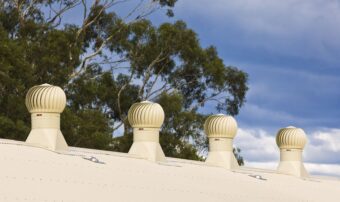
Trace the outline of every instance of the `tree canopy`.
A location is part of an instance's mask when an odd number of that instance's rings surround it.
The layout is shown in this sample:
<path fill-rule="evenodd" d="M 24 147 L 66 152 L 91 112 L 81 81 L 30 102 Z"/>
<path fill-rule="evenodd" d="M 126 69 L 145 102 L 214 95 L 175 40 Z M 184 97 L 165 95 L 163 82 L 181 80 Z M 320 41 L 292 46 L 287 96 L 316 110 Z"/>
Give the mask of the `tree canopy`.
<path fill-rule="evenodd" d="M 225 65 L 214 46 L 201 47 L 197 34 L 182 21 L 155 26 L 146 18 L 152 13 L 161 8 L 166 10 L 166 14 L 171 17 L 176 0 L 164 0 L 138 1 L 125 15 L 116 13 L 115 8 L 126 1 L 93 1 L 93 5 L 86 1 L 74 0 L 63 1 L 57 0 L 42 0 L 36 1 L 15 0 L 0 3 L 0 137 L 24 140 L 29 133 L 30 119 L 24 103 L 25 94 L 31 86 L 46 83 L 61 86 L 66 92 L 68 100 L 67 109 L 62 113 L 61 128 L 69 145 L 84 147 L 122 151 L 126 152 L 132 144 L 132 132 L 127 119 L 128 108 L 134 103 L 145 99 L 160 103 L 165 111 L 166 117 L 160 136 L 161 145 L 166 155 L 180 158 L 201 159 L 200 153 L 206 151 L 207 141 L 202 131 L 203 124 L 207 114 L 201 111 L 207 104 L 215 106 L 215 110 L 235 116 L 244 103 L 247 90 L 247 74 L 235 67 Z M 79 12 L 78 19 L 79 23 L 69 23 L 64 20 L 64 16 L 74 11 Z"/>

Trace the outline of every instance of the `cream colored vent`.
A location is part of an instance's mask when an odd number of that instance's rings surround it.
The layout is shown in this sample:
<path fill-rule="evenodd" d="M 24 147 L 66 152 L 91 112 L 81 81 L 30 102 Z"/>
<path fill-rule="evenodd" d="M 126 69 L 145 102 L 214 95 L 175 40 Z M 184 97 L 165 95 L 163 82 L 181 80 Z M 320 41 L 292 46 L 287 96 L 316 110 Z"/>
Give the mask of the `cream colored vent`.
<path fill-rule="evenodd" d="M 292 175 L 300 177 L 307 177 L 308 173 L 305 168 L 302 161 L 302 152 L 304 147 L 307 142 L 306 133 L 301 129 L 290 126 L 290 127 L 283 128 L 278 131 L 276 138 L 276 142 L 280 150 L 280 162 L 277 169 L 278 172 L 281 173 Z"/>
<path fill-rule="evenodd" d="M 239 166 L 235 157 L 233 153 L 233 140 L 236 135 L 237 129 L 237 123 L 233 117 L 221 114 L 209 116 L 205 122 L 204 127 L 205 132 L 209 139 L 209 152 L 206 161 L 207 164 L 218 166 L 230 169 L 238 168 Z"/>
<path fill-rule="evenodd" d="M 66 96 L 64 92 L 60 87 L 47 84 L 43 84 L 36 86 L 32 87 L 27 93 L 25 102 L 28 110 L 31 114 L 31 122 L 32 127 L 26 142 L 31 145 L 41 147 L 52 150 L 65 150 L 69 148 L 60 130 L 60 115 L 64 109 L 66 105 Z"/>
<path fill-rule="evenodd" d="M 129 110 L 128 115 L 128 119 L 130 124 L 133 128 L 133 144 L 128 152 L 131 154 L 136 155 L 151 161 L 165 161 L 165 156 L 161 147 L 159 143 L 159 132 L 162 125 L 164 121 L 164 112 L 162 108 L 159 104 L 147 101 L 142 102 L 133 104 Z"/>

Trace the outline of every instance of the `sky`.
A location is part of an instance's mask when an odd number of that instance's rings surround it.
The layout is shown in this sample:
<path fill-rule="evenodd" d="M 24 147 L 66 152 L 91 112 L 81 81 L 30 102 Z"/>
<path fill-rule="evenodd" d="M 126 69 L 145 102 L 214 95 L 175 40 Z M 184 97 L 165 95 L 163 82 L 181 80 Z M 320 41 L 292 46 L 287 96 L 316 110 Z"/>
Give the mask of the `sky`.
<path fill-rule="evenodd" d="M 340 29 L 340 0 L 334 0 L 200 0 L 179 0 L 174 9 L 175 16 L 171 18 L 166 17 L 163 10 L 157 12 L 150 16 L 150 20 L 157 25 L 163 22 L 173 22 L 177 20 L 184 20 L 190 28 L 196 32 L 203 47 L 211 45 L 216 47 L 225 64 L 235 66 L 249 74 L 249 90 L 246 97 L 247 101 L 236 118 L 240 129 L 233 144 L 242 149 L 241 154 L 246 161 L 246 165 L 275 169 L 279 159 L 279 151 L 275 142 L 275 135 L 280 128 L 293 125 L 304 129 L 308 137 L 308 143 L 304 151 L 304 159 L 307 170 L 314 174 L 340 175 Z M 209 103 L 204 110 L 211 113 L 215 112 L 214 105 Z M 123 12 L 127 7 L 116 7 L 116 12 Z M 72 14 L 77 16 L 77 11 Z"/>
<path fill-rule="evenodd" d="M 179 20 L 184 20 L 190 28 L 196 32 L 203 46 L 215 45 L 225 64 L 235 66 L 249 74 L 249 90 L 247 94 L 247 101 L 236 118 L 239 126 L 238 134 L 235 139 L 234 145 L 242 149 L 242 156 L 246 159 L 246 164 L 257 167 L 276 168 L 279 157 L 279 151 L 275 142 L 276 133 L 280 128 L 292 125 L 304 129 L 309 140 L 304 152 L 304 159 L 308 170 L 314 174 L 340 175 L 340 28 L 340 0 L 237 0 L 179 0 L 174 10 L 176 16 L 170 21 Z M 157 24 L 169 20 L 160 12 L 152 16 L 152 21 Z M 209 105 L 205 110 L 214 112 L 214 106 Z"/>

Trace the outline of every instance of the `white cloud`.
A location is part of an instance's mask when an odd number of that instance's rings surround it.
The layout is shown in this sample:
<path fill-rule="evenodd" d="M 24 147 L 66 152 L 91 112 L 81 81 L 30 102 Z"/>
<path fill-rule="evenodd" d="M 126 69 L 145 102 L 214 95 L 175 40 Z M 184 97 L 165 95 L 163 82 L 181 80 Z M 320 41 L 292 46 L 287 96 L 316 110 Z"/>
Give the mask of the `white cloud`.
<path fill-rule="evenodd" d="M 327 149 L 327 150 L 335 152 L 339 152 L 340 150 L 340 129 L 332 129 L 328 131 L 318 131 L 314 133 L 314 139 L 319 141 L 323 143 Z"/>
<path fill-rule="evenodd" d="M 311 174 L 334 175 L 340 176 L 340 129 L 321 129 L 308 134 L 308 143 L 304 151 L 304 160 L 306 168 Z M 238 133 L 234 141 L 234 145 L 242 149 L 241 155 L 244 157 L 246 166 L 270 169 L 276 169 L 279 159 L 279 150 L 277 147 L 275 140 L 275 134 L 271 134 L 262 129 L 244 129 L 240 128 Z"/>
<path fill-rule="evenodd" d="M 309 163 L 305 163 L 305 166 L 308 171 L 313 174 L 318 175 L 325 175 L 336 176 L 340 176 L 340 165 L 336 164 L 321 164 Z"/>
<path fill-rule="evenodd" d="M 306 147 L 305 152 L 305 157 L 306 161 L 316 163 L 314 162 L 333 163 L 340 164 L 340 129 L 321 129 L 321 130 L 313 132 L 309 135 L 309 142 Z"/>
<path fill-rule="evenodd" d="M 268 161 L 277 160 L 279 156 L 279 152 L 276 146 L 275 140 L 274 136 L 270 135 L 265 131 L 260 129 L 242 129 L 240 128 L 236 137 L 234 141 L 234 145 L 242 150 L 241 153 L 243 157 L 247 160 L 258 161 L 263 161 L 261 162 Z"/>
<path fill-rule="evenodd" d="M 304 163 L 304 165 L 306 169 L 310 174 L 315 175 L 335 176 L 336 176 L 340 177 L 340 165 L 334 164 L 324 164 L 308 163 Z M 274 170 L 277 168 L 278 164 L 278 162 L 258 162 L 246 161 L 245 164 L 248 167 L 260 168 Z"/>

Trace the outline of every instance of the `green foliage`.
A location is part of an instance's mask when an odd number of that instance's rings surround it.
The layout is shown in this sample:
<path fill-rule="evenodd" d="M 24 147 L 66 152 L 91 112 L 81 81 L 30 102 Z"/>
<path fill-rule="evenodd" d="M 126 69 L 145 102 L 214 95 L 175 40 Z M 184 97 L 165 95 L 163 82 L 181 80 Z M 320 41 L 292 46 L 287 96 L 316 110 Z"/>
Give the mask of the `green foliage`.
<path fill-rule="evenodd" d="M 112 130 L 108 124 L 110 120 L 99 110 L 94 110 L 90 109 L 80 110 L 73 112 L 69 109 L 66 109 L 62 115 L 62 122 L 61 126 L 66 140 L 70 145 L 98 149 L 110 149 L 110 145 L 107 143 L 110 143 L 112 138 L 111 134 Z"/>
<path fill-rule="evenodd" d="M 207 140 L 201 129 L 207 115 L 200 112 L 207 102 L 216 106 L 216 110 L 233 115 L 237 115 L 240 107 L 244 104 L 247 87 L 247 74 L 235 67 L 225 66 L 215 47 L 201 47 L 196 33 L 187 27 L 186 23 L 182 21 L 155 26 L 144 17 L 155 9 L 147 5 L 140 5 L 152 9 L 134 13 L 135 19 L 128 22 L 114 12 L 114 4 L 110 1 L 93 1 L 93 5 L 87 5 L 86 1 L 74 0 L 67 1 L 53 0 L 42 0 L 37 2 L 19 1 L 20 5 L 12 2 L 0 3 L 0 137 L 23 140 L 27 137 L 30 126 L 30 116 L 24 105 L 24 98 L 28 89 L 34 85 L 46 83 L 60 86 L 65 89 L 68 98 L 67 107 L 61 118 L 61 127 L 68 144 L 74 146 L 114 150 L 127 152 L 132 143 L 132 131 L 127 119 L 127 111 L 133 103 L 143 100 L 150 100 L 160 103 L 164 109 L 166 116 L 160 136 L 160 142 L 167 156 L 201 160 L 201 155 L 207 148 Z M 67 24 L 63 22 L 63 15 L 79 5 L 83 11 L 83 16 L 79 17 L 79 24 Z M 169 9 L 167 15 L 173 15 L 172 8 L 177 0 L 160 0 L 157 6 Z M 111 138 L 114 133 L 117 137 Z"/>
<path fill-rule="evenodd" d="M 236 158 L 239 165 L 242 166 L 244 165 L 244 161 L 242 156 L 240 155 L 241 151 L 241 149 L 239 148 L 233 148 L 233 152 Z"/>

